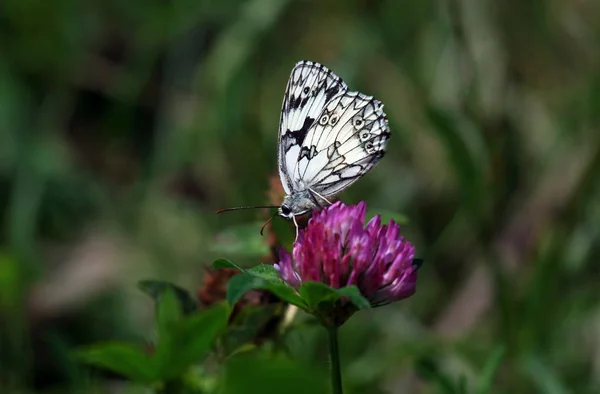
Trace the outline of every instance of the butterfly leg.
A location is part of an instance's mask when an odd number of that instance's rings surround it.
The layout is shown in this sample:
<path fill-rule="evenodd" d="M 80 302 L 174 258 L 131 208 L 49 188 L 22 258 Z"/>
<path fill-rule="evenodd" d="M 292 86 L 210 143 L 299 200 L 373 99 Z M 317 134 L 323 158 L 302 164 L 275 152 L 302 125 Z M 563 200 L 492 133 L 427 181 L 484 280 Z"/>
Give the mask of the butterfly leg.
<path fill-rule="evenodd" d="M 296 242 L 297 239 L 299 234 L 299 227 L 297 223 L 295 215 L 292 215 L 292 219 L 295 226 L 296 232 L 296 237 L 294 242 Z"/>
<path fill-rule="evenodd" d="M 310 192 L 316 195 L 320 198 L 325 201 L 330 205 L 332 204 L 328 199 L 323 196 L 312 189 L 308 189 Z"/>

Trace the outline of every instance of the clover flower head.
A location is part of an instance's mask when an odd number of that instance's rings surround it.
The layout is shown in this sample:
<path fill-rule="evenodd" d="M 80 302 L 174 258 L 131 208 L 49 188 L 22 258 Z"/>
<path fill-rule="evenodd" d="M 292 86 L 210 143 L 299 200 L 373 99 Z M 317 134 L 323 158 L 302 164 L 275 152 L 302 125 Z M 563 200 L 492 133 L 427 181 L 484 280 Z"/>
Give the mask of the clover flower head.
<path fill-rule="evenodd" d="M 284 249 L 280 249 L 280 261 L 275 266 L 284 281 L 297 289 L 303 282 L 312 281 L 321 282 L 333 288 L 356 285 L 363 296 L 374 306 L 378 306 L 409 297 L 415 292 L 418 264 L 414 263 L 415 248 L 400 235 L 400 226 L 392 220 L 388 225 L 381 225 L 381 218 L 378 214 L 364 226 L 367 205 L 363 202 L 356 205 L 346 205 L 339 201 L 314 213 L 306 228 L 300 231 L 291 255 Z"/>

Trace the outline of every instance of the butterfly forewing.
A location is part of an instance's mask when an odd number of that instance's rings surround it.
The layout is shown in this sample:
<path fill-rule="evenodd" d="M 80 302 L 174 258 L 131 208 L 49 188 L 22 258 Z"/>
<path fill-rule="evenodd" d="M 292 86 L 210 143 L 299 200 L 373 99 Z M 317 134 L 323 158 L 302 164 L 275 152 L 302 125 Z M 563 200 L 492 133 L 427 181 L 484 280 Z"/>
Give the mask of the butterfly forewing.
<path fill-rule="evenodd" d="M 335 97 L 340 95 L 347 91 L 347 86 L 342 80 L 322 65 L 307 61 L 300 61 L 292 70 L 285 94 L 280 118 L 279 135 L 278 160 L 280 176 L 285 192 L 289 194 L 298 188 L 297 178 L 292 174 L 308 131 L 325 106 Z"/>

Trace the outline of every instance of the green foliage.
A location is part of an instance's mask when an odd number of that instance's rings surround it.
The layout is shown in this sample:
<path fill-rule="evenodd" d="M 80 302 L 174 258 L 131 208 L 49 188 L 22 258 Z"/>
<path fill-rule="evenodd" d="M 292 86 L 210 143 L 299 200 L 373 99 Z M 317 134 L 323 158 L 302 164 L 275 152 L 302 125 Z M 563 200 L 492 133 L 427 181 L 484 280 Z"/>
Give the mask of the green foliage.
<path fill-rule="evenodd" d="M 215 340 L 222 332 L 226 326 L 228 315 L 228 307 L 221 305 L 202 312 L 198 312 L 175 322 L 162 331 L 157 344 L 155 357 L 159 370 L 159 375 L 162 379 L 167 380 L 176 378 L 183 374 L 189 367 L 203 360 L 206 356 Z"/>
<path fill-rule="evenodd" d="M 184 314 L 189 314 L 198 309 L 197 303 L 186 290 L 174 284 L 168 282 L 153 280 L 144 280 L 139 282 L 138 283 L 138 288 L 153 298 L 157 303 L 161 300 L 163 296 L 168 295 L 168 296 L 175 295 L 175 300 L 178 304 L 178 306 Z M 169 310 L 176 310 L 175 306 L 170 306 Z M 172 298 L 171 300 L 168 302 L 172 302 Z"/>
<path fill-rule="evenodd" d="M 213 268 L 236 268 L 243 272 L 235 276 L 229 281 L 227 292 L 227 299 L 230 305 L 234 305 L 247 291 L 255 289 L 268 290 L 283 300 L 317 316 L 324 322 L 332 315 L 333 311 L 339 309 L 340 301 L 345 298 L 354 306 L 355 310 L 370 308 L 370 303 L 360 293 L 356 286 L 351 286 L 335 289 L 318 282 L 307 282 L 302 284 L 297 291 L 281 280 L 275 268 L 269 265 L 259 265 L 247 270 L 241 268 L 226 259 L 218 259 L 213 264 Z M 341 323 L 355 311 L 350 309 L 345 311 Z M 335 324 L 331 321 L 326 324 Z"/>
<path fill-rule="evenodd" d="M 260 265 L 248 270 L 243 269 L 225 259 L 218 259 L 213 264 L 213 268 L 234 268 L 239 269 L 242 273 L 233 277 L 229 282 L 227 289 L 227 300 L 230 305 L 234 305 L 248 290 L 257 289 L 268 290 L 283 300 L 299 307 L 305 307 L 305 303 L 299 295 L 289 286 L 280 279 L 274 267 L 264 265 Z"/>
<path fill-rule="evenodd" d="M 170 382 L 180 380 L 189 368 L 203 361 L 217 338 L 225 329 L 229 314 L 229 310 L 226 305 L 219 305 L 204 311 L 198 311 L 184 316 L 179 299 L 173 291 L 169 289 L 163 292 L 157 305 L 157 315 L 156 322 L 157 326 L 158 340 L 155 347 L 152 351 L 144 352 L 141 346 L 122 343 L 107 343 L 95 345 L 79 350 L 77 354 L 80 359 L 89 364 L 110 370 L 137 382 L 145 383 L 162 382 Z"/>
<path fill-rule="evenodd" d="M 154 361 L 140 346 L 122 343 L 100 343 L 102 344 L 93 345 L 79 351 L 78 356 L 81 360 L 91 365 L 107 369 L 117 373 L 134 381 L 148 383 L 159 380 L 159 375 L 156 369 Z"/>
<path fill-rule="evenodd" d="M 253 348 L 257 337 L 270 323 L 275 318 L 281 315 L 285 307 L 280 304 L 269 304 L 271 305 L 248 306 L 241 310 L 227 330 L 221 337 L 221 343 L 223 347 L 224 354 L 229 355 Z"/>
<path fill-rule="evenodd" d="M 348 298 L 353 305 L 358 309 L 368 309 L 371 307 L 369 301 L 361 295 L 359 290 L 356 286 L 352 285 L 353 286 L 347 286 L 339 289 L 335 289 L 337 294 L 334 299 L 338 299 L 344 297 Z M 308 283 L 304 284 L 307 285 Z"/>
<path fill-rule="evenodd" d="M 305 282 L 300 287 L 298 291 L 306 303 L 308 312 L 319 316 L 322 320 L 327 321 L 327 318 L 339 307 L 341 299 L 347 299 L 356 310 L 370 308 L 370 304 L 368 300 L 363 297 L 356 286 L 348 286 L 337 289 L 332 288 L 317 282 Z M 352 309 L 345 311 L 338 322 L 329 322 L 327 323 L 337 325 L 342 323 L 355 311 Z"/>
<path fill-rule="evenodd" d="M 255 275 L 249 271 L 248 271 L 236 276 L 229 282 L 227 294 L 227 301 L 233 306 L 248 290 L 257 289 L 268 290 L 283 300 L 297 306 L 303 307 L 305 304 L 304 302 L 291 287 L 281 281 L 270 281 Z"/>

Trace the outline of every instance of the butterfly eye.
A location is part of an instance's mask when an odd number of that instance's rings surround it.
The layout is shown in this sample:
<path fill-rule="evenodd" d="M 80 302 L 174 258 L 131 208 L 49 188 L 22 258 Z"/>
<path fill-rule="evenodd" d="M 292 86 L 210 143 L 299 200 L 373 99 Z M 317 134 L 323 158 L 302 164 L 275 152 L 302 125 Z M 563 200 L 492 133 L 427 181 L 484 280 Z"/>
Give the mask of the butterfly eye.
<path fill-rule="evenodd" d="M 355 128 L 361 128 L 364 123 L 362 119 L 360 118 L 356 118 L 353 120 L 353 124 Z"/>
<path fill-rule="evenodd" d="M 282 205 L 281 208 L 281 213 L 287 216 L 288 215 L 291 213 L 291 209 L 287 206 L 286 205 Z"/>
<path fill-rule="evenodd" d="M 326 114 L 324 114 L 320 119 L 319 121 L 320 125 L 324 125 L 323 126 L 327 124 L 329 120 L 329 116 Z"/>
<path fill-rule="evenodd" d="M 338 117 L 334 115 L 334 116 L 331 117 L 329 121 L 330 125 L 333 126 L 337 123 L 338 119 Z"/>

